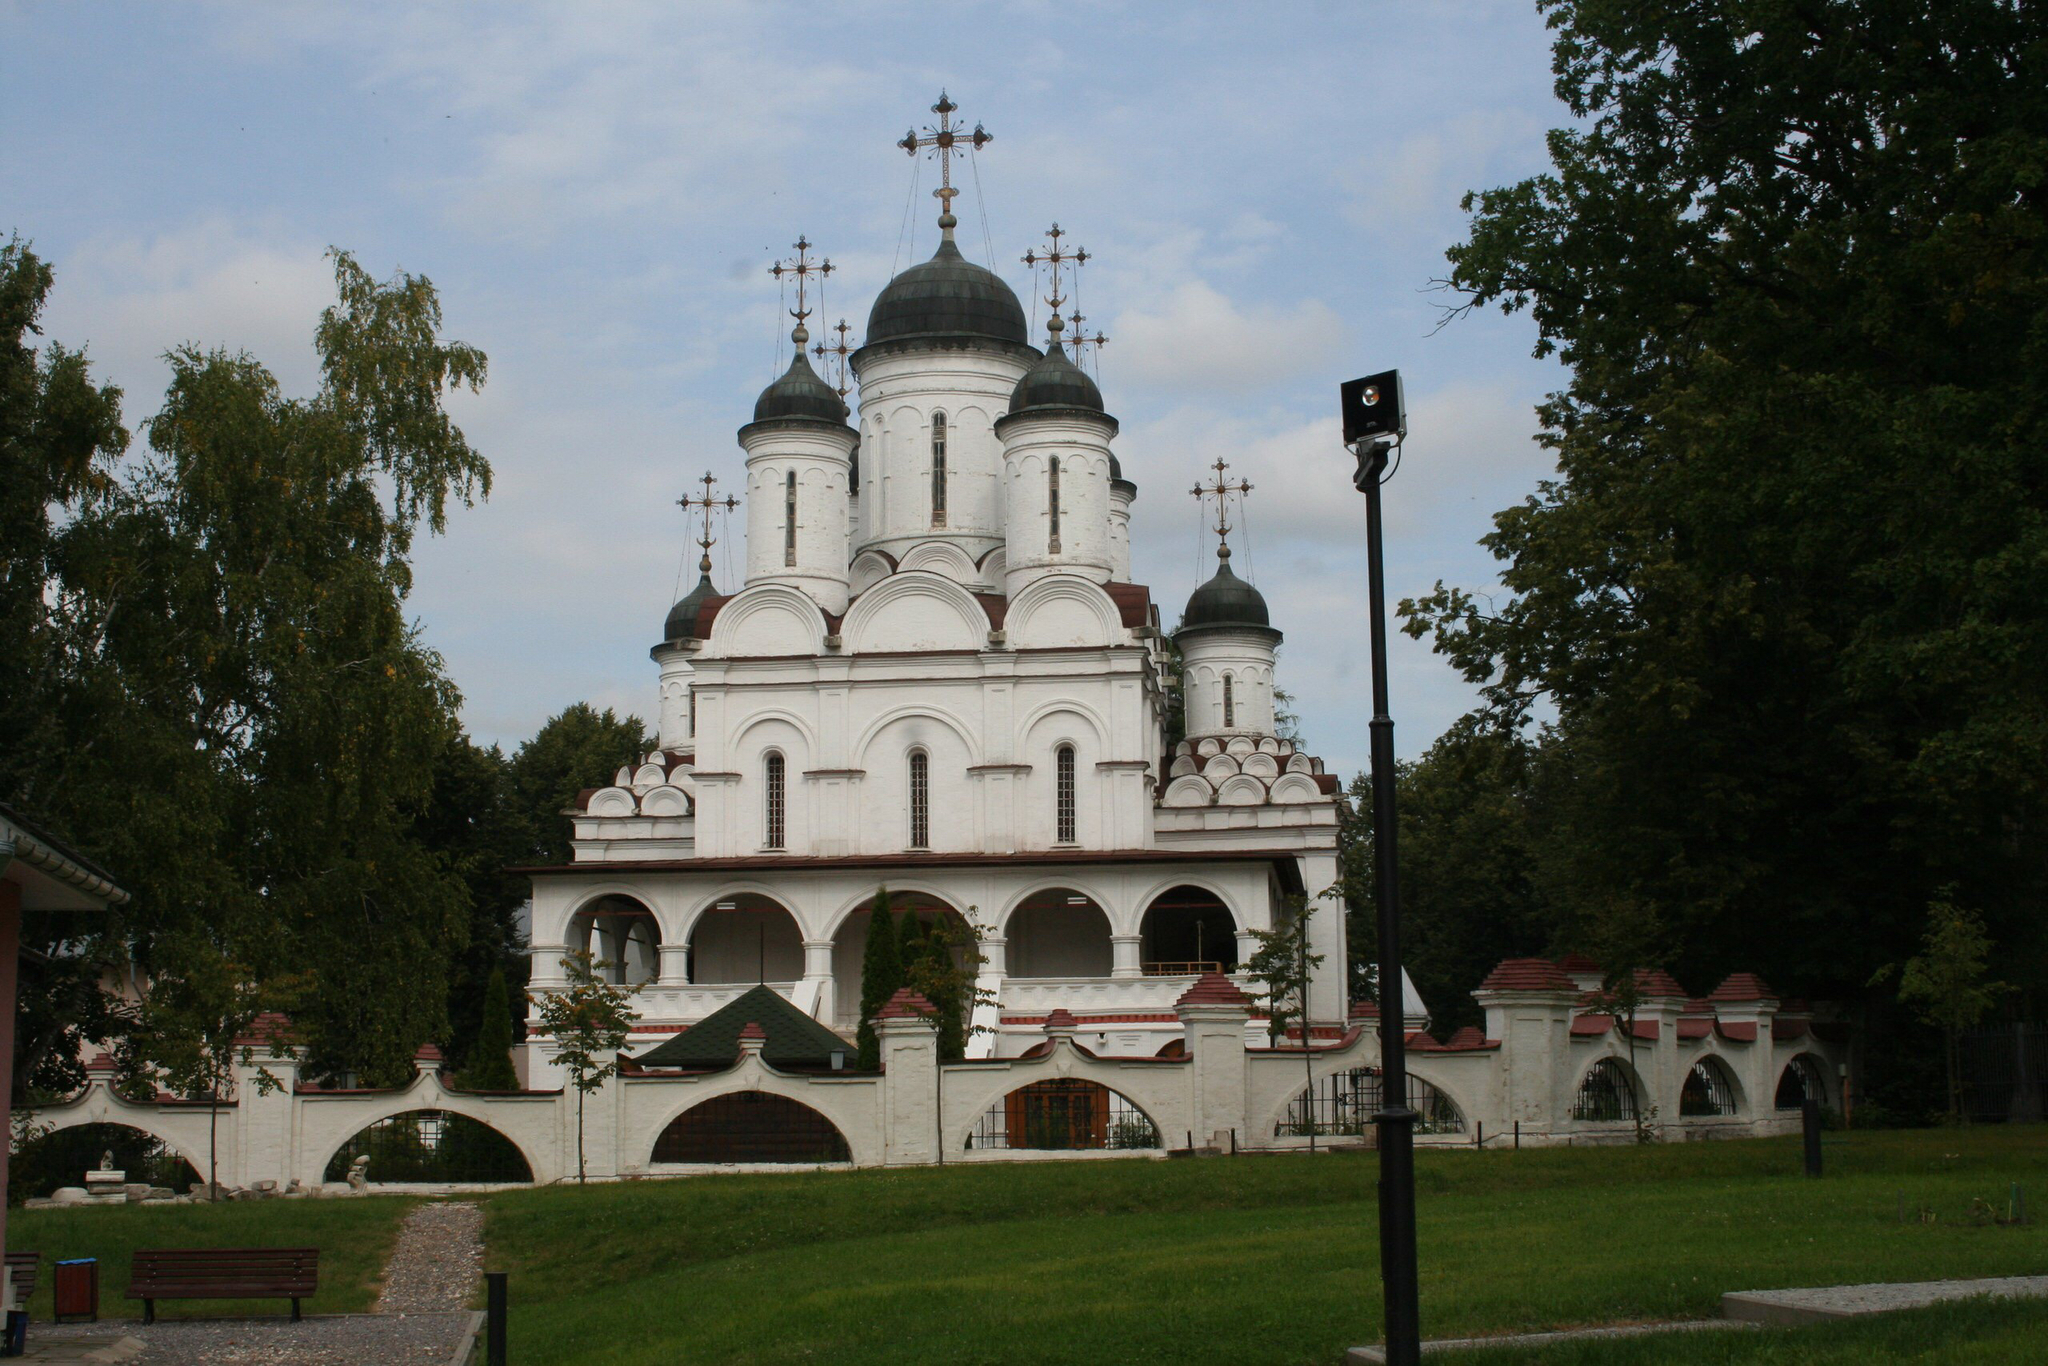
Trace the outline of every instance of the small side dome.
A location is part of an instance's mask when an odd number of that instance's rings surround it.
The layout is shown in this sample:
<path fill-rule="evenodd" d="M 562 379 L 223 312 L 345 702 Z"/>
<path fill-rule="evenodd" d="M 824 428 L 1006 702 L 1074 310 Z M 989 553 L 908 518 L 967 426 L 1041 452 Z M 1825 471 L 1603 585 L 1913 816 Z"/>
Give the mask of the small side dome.
<path fill-rule="evenodd" d="M 756 402 L 753 418 L 757 422 L 795 418 L 824 421 L 844 426 L 849 415 L 848 408 L 836 391 L 812 370 L 799 344 L 788 369 L 762 392 Z"/>
<path fill-rule="evenodd" d="M 696 621 L 704 603 L 718 594 L 708 575 L 709 563 L 708 558 L 700 564 L 700 582 L 671 608 L 666 618 L 662 637 L 664 641 L 695 638 Z"/>
<path fill-rule="evenodd" d="M 1044 356 L 1023 376 L 1014 389 L 1008 407 L 1008 413 L 1013 415 L 1031 409 L 1053 409 L 1082 410 L 1099 413 L 1104 411 L 1101 393 L 1093 379 L 1069 360 L 1055 332 Z M 1112 468 L 1112 477 L 1120 477 L 1119 472 Z"/>
<path fill-rule="evenodd" d="M 1254 586 L 1236 576 L 1229 567 L 1227 545 L 1219 553 L 1217 573 L 1190 596 L 1176 634 L 1199 628 L 1218 627 L 1247 628 L 1271 630 L 1269 611 L 1264 598 Z"/>
<path fill-rule="evenodd" d="M 1027 344 L 1028 324 L 1023 308 L 1011 287 L 992 271 L 964 258 L 948 231 L 932 259 L 896 275 L 875 300 L 868 320 L 865 348 L 886 342 L 916 339 L 942 343 L 948 340 L 983 339 L 1023 346 Z"/>

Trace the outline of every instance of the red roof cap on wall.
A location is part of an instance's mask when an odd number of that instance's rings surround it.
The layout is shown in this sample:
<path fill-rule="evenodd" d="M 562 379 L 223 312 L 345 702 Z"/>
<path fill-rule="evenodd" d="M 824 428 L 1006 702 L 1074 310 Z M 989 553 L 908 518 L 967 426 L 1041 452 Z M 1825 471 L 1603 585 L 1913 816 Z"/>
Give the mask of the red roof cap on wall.
<path fill-rule="evenodd" d="M 1638 969 L 1633 975 L 1639 994 L 1646 997 L 1668 997 L 1684 999 L 1689 995 L 1680 984 L 1667 972 L 1661 969 Z"/>
<path fill-rule="evenodd" d="M 443 1051 L 430 1042 L 421 1044 L 414 1056 L 414 1062 L 425 1064 L 430 1063 L 437 1064 L 444 1061 Z"/>
<path fill-rule="evenodd" d="M 929 1018 L 935 1009 L 929 1000 L 908 986 L 898 989 L 876 1015 L 877 1020 L 912 1018 Z"/>
<path fill-rule="evenodd" d="M 233 1041 L 236 1047 L 268 1044 L 285 1038 L 290 1034 L 291 1022 L 288 1016 L 278 1012 L 265 1012 L 254 1019 L 246 1032 Z"/>
<path fill-rule="evenodd" d="M 1601 974 L 1602 970 L 1597 962 L 1587 955 L 1580 953 L 1569 953 L 1557 961 L 1557 966 L 1564 972 L 1572 974 Z"/>
<path fill-rule="evenodd" d="M 1193 1005 L 1236 1006 L 1249 1008 L 1252 1002 L 1228 977 L 1220 972 L 1203 973 L 1176 1002 L 1176 1008 Z"/>
<path fill-rule="evenodd" d="M 1497 965 L 1480 984 L 1480 990 L 1505 991 L 1576 991 L 1575 985 L 1558 965 L 1542 958 L 1507 959 Z"/>
<path fill-rule="evenodd" d="M 1573 1017 L 1570 1027 L 1570 1034 L 1575 1037 L 1586 1037 L 1597 1036 L 1607 1033 L 1613 1026 L 1613 1017 L 1602 1014 L 1581 1014 Z"/>
<path fill-rule="evenodd" d="M 1379 1015 L 1379 1009 L 1377 1003 L 1369 999 L 1362 999 L 1351 1002 L 1348 1011 L 1347 1019 L 1377 1019 Z"/>
<path fill-rule="evenodd" d="M 1714 990 L 1709 999 L 1715 1001 L 1752 1001 L 1776 998 L 1777 993 L 1758 976 L 1752 973 L 1736 973 L 1730 975 Z"/>
<path fill-rule="evenodd" d="M 765 1042 L 767 1038 L 766 1030 L 757 1022 L 749 1021 L 740 1031 L 738 1037 L 742 1042 L 754 1041 Z"/>
<path fill-rule="evenodd" d="M 1074 1030 L 1078 1028 L 1078 1022 L 1075 1016 L 1064 1007 L 1052 1009 L 1041 1026 L 1049 1032 L 1053 1030 Z"/>

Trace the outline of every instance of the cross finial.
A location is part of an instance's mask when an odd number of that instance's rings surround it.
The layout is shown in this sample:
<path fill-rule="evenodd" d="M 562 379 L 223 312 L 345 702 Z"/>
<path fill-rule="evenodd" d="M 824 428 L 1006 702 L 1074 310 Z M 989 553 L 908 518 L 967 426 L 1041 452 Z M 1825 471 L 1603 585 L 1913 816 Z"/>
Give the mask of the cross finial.
<path fill-rule="evenodd" d="M 941 186 L 932 193 L 942 201 L 942 211 L 938 221 L 944 240 L 950 241 L 957 221 L 950 204 L 959 191 L 951 185 L 950 173 L 953 156 L 959 152 L 963 143 L 976 151 L 994 139 L 978 122 L 971 132 L 965 132 L 952 123 L 951 116 L 958 108 L 942 89 L 939 101 L 930 108 L 940 116 L 937 127 L 927 125 L 922 136 L 914 129 L 896 144 L 914 158 L 924 149 L 933 149 L 941 165 Z"/>
<path fill-rule="evenodd" d="M 1197 483 L 1190 492 L 1199 500 L 1215 499 L 1217 505 L 1215 531 L 1219 538 L 1218 559 L 1226 562 L 1232 555 L 1226 539 L 1231 526 L 1227 520 L 1228 499 L 1234 494 L 1240 501 L 1254 489 L 1249 482 L 1242 479 L 1233 483 L 1225 479 L 1228 463 L 1219 456 L 1213 466 L 1215 477 L 1209 484 Z"/>
<path fill-rule="evenodd" d="M 800 350 L 810 338 L 805 322 L 810 312 L 807 293 L 809 279 L 814 275 L 822 282 L 834 269 L 828 258 L 813 262 L 807 255 L 811 245 L 805 237 L 800 236 L 794 247 L 796 254 L 791 260 L 774 264 L 769 272 L 779 281 L 786 275 L 794 275 L 798 291 L 797 308 L 790 312 L 796 323 L 791 334 L 792 340 Z"/>
<path fill-rule="evenodd" d="M 1073 357 L 1077 366 L 1081 361 L 1084 347 L 1089 346 L 1099 347 L 1107 343 L 1108 338 L 1099 331 L 1093 337 L 1086 335 L 1083 326 L 1086 318 L 1077 310 L 1067 316 L 1066 322 L 1073 335 L 1066 339 L 1073 349 Z"/>
<path fill-rule="evenodd" d="M 712 532 L 713 511 L 722 508 L 729 512 L 739 506 L 737 498 L 730 495 L 722 499 L 714 497 L 712 490 L 717 480 L 708 470 L 701 479 L 693 482 L 703 484 L 703 495 L 685 495 L 676 502 L 688 513 L 701 510 L 703 518 L 702 531 L 698 541 L 701 551 L 700 572 L 708 575 L 712 566 L 709 550 L 717 541 Z"/>
<path fill-rule="evenodd" d="M 830 353 L 836 358 L 832 369 L 835 389 L 843 400 L 850 391 L 848 358 L 855 348 L 848 343 L 849 324 L 842 318 L 831 330 L 838 334 L 836 343 L 829 346 L 822 342 L 813 347 L 813 353 L 823 363 L 823 357 Z"/>
<path fill-rule="evenodd" d="M 1063 267 L 1069 277 L 1091 258 L 1086 248 L 1066 248 L 1061 240 L 1069 235 L 1055 221 L 1046 232 L 1048 246 L 1029 250 L 1020 259 L 1035 270 L 1042 264 L 1047 267 L 1049 293 L 1043 297 L 1052 311 L 1047 323 L 1051 345 L 1059 344 L 1065 323 L 1058 310 L 1068 301 L 1063 289 L 1062 272 Z"/>

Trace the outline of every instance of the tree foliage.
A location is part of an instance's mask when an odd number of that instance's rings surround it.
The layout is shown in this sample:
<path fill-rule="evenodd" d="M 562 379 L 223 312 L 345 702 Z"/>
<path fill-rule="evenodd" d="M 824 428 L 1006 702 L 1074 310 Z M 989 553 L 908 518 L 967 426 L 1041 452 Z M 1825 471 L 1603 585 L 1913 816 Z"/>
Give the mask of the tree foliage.
<path fill-rule="evenodd" d="M 1877 967 L 1909 952 L 1935 889 L 1954 883 L 2042 1000 L 2048 801 L 2048 516 L 2048 174 L 2048 13 L 2001 0 L 1749 0 L 1711 5 L 1540 0 L 1554 30 L 1557 89 L 1575 123 L 1550 135 L 1551 172 L 1468 198 L 1472 232 L 1451 254 L 1449 285 L 1473 305 L 1528 311 L 1571 377 L 1540 411 L 1559 470 L 1487 536 L 1508 593 L 1497 603 L 1445 585 L 1401 611 L 1478 685 L 1493 725 L 1549 718 L 1540 778 L 1552 857 L 1568 860 L 1576 896 L 1608 918 L 1654 925 L 1680 976 L 1701 983 L 1743 966 L 1796 993 L 1855 998 Z"/>
<path fill-rule="evenodd" d="M 878 888 L 872 906 L 863 950 L 859 1022 L 856 1035 L 857 1065 L 865 1071 L 879 1070 L 881 1063 L 878 1038 L 873 1027 L 873 1020 L 882 1007 L 907 980 L 896 926 L 890 909 L 887 888 Z"/>
<path fill-rule="evenodd" d="M 539 1026 L 548 1036 L 555 1062 L 566 1071 L 577 1098 L 577 1174 L 579 1182 L 586 1179 L 585 1142 L 585 1100 L 619 1072 L 619 1050 L 624 1047 L 638 1013 L 630 1001 L 637 988 L 604 981 L 601 970 L 612 965 L 581 949 L 560 960 L 566 976 L 566 984 L 538 995 Z"/>

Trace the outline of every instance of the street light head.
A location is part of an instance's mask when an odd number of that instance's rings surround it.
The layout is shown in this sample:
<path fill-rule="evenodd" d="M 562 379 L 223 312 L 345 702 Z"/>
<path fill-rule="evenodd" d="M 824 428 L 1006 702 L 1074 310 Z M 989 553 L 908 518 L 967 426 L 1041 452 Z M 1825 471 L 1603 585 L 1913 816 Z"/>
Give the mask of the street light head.
<path fill-rule="evenodd" d="M 1405 409 L 1398 370 L 1388 371 L 1345 382 L 1339 387 L 1344 445 L 1355 447 L 1366 442 L 1386 441 L 1397 445 L 1406 433 Z"/>

